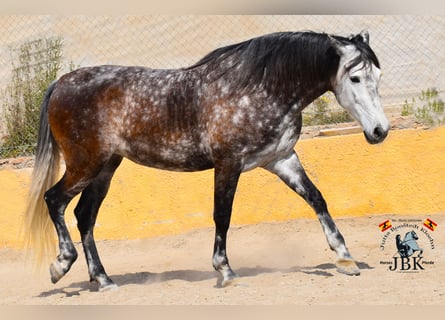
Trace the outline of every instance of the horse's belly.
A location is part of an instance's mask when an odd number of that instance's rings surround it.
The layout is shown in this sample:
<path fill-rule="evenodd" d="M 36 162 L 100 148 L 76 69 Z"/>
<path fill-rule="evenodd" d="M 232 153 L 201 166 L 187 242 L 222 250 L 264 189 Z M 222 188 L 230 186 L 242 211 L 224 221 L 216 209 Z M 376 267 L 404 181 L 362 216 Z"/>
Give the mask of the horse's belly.
<path fill-rule="evenodd" d="M 135 162 L 145 166 L 166 170 L 184 172 L 199 171 L 213 168 L 213 162 L 206 152 L 197 147 L 182 148 L 178 145 L 172 146 L 148 146 L 144 144 L 133 143 L 126 148 L 122 155 Z"/>

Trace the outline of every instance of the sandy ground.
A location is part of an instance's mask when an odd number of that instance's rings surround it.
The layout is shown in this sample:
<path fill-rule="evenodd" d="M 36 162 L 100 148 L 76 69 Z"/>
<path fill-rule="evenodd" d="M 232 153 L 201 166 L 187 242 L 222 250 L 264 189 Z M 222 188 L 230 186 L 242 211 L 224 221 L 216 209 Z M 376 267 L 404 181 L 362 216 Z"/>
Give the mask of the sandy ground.
<path fill-rule="evenodd" d="M 424 259 L 435 262 L 418 272 L 401 273 L 389 271 L 387 265 L 382 265 L 380 261 L 390 259 L 395 251 L 395 244 L 391 240 L 383 251 L 379 248 L 383 234 L 377 226 L 388 217 L 394 221 L 402 218 L 425 220 L 424 216 L 412 217 L 382 216 L 336 219 L 337 224 L 345 237 L 349 248 L 357 261 L 362 272 L 360 276 L 347 276 L 337 273 L 334 266 L 335 256 L 329 249 L 317 220 L 298 219 L 286 222 L 239 226 L 234 226 L 230 229 L 228 251 L 232 266 L 241 277 L 231 286 L 221 288 L 219 275 L 211 268 L 211 254 L 213 239 L 213 228 L 201 229 L 185 234 L 132 241 L 98 241 L 98 247 L 107 272 L 120 288 L 116 291 L 98 292 L 96 283 L 89 283 L 85 262 L 82 254 L 69 273 L 55 285 L 51 284 L 47 271 L 40 274 L 33 273 L 22 252 L 0 248 L 0 302 L 7 305 L 22 304 L 80 305 L 85 304 L 201 305 L 214 304 L 222 305 L 257 304 L 268 305 L 285 304 L 308 305 L 436 305 L 445 303 L 445 239 L 440 231 L 445 225 L 445 214 L 437 214 L 430 217 L 439 225 L 433 234 L 435 246 L 433 250 L 421 235 L 418 241 L 424 248 Z M 80 244 L 76 244 L 78 251 L 82 252 Z"/>
<path fill-rule="evenodd" d="M 232 267 L 241 277 L 230 286 L 221 288 L 219 274 L 212 269 L 211 262 L 214 228 L 200 229 L 184 234 L 146 239 L 121 241 L 97 241 L 98 249 L 107 272 L 119 287 L 117 291 L 97 292 L 97 283 L 90 283 L 81 245 L 76 243 L 80 257 L 67 275 L 55 285 L 50 282 L 48 270 L 35 274 L 23 251 L 0 248 L 0 305 L 108 305 L 299 305 L 445 305 L 445 238 L 442 230 L 445 226 L 445 213 L 432 215 L 432 219 L 439 225 L 433 233 L 435 248 L 431 249 L 424 235 L 418 242 L 424 249 L 424 260 L 432 262 L 417 272 L 392 272 L 381 261 L 389 261 L 396 251 L 394 240 L 389 240 L 382 252 L 380 245 L 384 234 L 380 231 L 378 225 L 389 217 L 392 221 L 411 220 L 423 221 L 427 217 L 420 212 L 418 216 L 383 215 L 349 218 L 334 218 L 361 270 L 361 276 L 351 277 L 337 273 L 335 266 L 335 254 L 330 251 L 320 226 L 317 220 L 297 219 L 285 222 L 238 226 L 232 226 L 229 233 L 228 252 Z M 32 158 L 3 160 L 0 167 L 24 168 L 32 165 Z M 412 119 L 394 119 L 393 128 L 413 127 Z M 306 139 L 316 135 L 317 130 L 308 130 Z"/>

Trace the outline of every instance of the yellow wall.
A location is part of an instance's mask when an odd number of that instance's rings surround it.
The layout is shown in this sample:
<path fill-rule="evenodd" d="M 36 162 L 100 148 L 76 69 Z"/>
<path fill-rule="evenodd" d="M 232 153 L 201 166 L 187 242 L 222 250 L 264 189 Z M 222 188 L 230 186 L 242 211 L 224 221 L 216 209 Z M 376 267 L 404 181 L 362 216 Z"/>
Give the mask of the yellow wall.
<path fill-rule="evenodd" d="M 311 139 L 299 141 L 296 150 L 309 175 L 322 192 L 334 217 L 382 214 L 426 215 L 445 211 L 445 126 L 436 129 L 392 131 L 386 141 L 379 145 L 368 145 L 362 134 Z M 195 173 L 173 173 L 139 166 L 125 160 L 117 171 L 109 193 L 99 213 L 96 229 L 96 239 L 132 239 L 185 232 L 195 228 L 213 226 L 212 216 L 213 194 L 213 170 Z M 241 224 L 316 217 L 303 200 L 291 191 L 276 177 L 260 168 L 242 175 L 236 196 L 232 224 Z M 0 247 L 19 247 L 18 236 L 31 169 L 0 171 L 0 201 L 2 209 L 0 213 Z M 78 240 L 73 212 L 74 202 L 67 211 L 66 220 L 72 231 L 73 239 Z"/>

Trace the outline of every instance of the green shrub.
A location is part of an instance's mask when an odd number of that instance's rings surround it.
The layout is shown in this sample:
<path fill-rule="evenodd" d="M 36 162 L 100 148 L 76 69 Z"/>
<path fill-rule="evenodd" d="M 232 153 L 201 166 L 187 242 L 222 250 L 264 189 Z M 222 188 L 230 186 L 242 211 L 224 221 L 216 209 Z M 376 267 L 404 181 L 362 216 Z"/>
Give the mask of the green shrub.
<path fill-rule="evenodd" d="M 48 39 L 40 39 L 24 43 L 17 49 L 12 50 L 13 55 L 17 53 L 17 61 L 12 62 L 12 76 L 11 81 L 3 93 L 4 101 L 3 109 L 7 133 L 0 148 L 0 158 L 13 157 L 34 154 L 37 138 L 40 106 L 43 100 L 44 93 L 51 82 L 55 80 L 62 65 L 62 42 L 61 38 L 52 38 Z"/>
<path fill-rule="evenodd" d="M 319 125 L 341 123 L 354 121 L 350 115 L 347 111 L 342 109 L 336 110 L 330 107 L 331 102 L 332 103 L 331 99 L 328 95 L 324 95 L 314 100 L 309 110 L 303 113 L 303 126 Z"/>
<path fill-rule="evenodd" d="M 429 88 L 426 90 L 422 90 L 421 94 L 416 99 L 412 98 L 410 103 L 406 99 L 402 109 L 401 115 L 404 116 L 411 115 L 413 114 L 416 118 L 420 122 L 430 126 L 439 125 L 444 124 L 445 113 L 444 115 L 445 108 L 445 104 L 443 100 L 439 97 L 439 92 L 434 88 Z"/>

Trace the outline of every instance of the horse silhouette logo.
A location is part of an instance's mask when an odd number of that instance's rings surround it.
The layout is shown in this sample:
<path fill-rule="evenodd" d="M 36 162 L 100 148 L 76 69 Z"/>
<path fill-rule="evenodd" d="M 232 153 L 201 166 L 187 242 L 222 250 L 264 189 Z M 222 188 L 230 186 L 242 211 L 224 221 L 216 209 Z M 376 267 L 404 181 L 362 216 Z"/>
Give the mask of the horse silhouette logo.
<path fill-rule="evenodd" d="M 407 232 L 402 242 L 401 237 L 400 233 L 396 235 L 396 245 L 398 252 L 402 258 L 407 258 L 413 255 L 415 251 L 419 251 L 418 256 L 420 258 L 422 258 L 423 250 L 418 245 L 416 240 L 418 240 L 419 239 L 417 235 L 414 230 L 413 231 Z"/>

